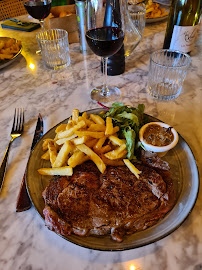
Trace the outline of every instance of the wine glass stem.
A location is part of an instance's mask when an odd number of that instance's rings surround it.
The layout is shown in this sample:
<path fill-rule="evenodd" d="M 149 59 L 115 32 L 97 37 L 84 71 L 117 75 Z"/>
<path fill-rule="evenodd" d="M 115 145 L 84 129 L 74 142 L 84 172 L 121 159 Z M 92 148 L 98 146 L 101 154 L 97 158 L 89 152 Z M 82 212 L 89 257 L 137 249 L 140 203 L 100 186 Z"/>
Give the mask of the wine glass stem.
<path fill-rule="evenodd" d="M 42 19 L 40 20 L 39 20 L 41 27 L 42 32 L 44 29 L 45 31 L 44 26 L 44 20 Z"/>
<path fill-rule="evenodd" d="M 103 64 L 103 71 L 104 81 L 102 90 L 102 94 L 103 96 L 107 96 L 108 92 L 107 81 L 107 63 L 108 57 L 104 57 L 102 58 Z"/>

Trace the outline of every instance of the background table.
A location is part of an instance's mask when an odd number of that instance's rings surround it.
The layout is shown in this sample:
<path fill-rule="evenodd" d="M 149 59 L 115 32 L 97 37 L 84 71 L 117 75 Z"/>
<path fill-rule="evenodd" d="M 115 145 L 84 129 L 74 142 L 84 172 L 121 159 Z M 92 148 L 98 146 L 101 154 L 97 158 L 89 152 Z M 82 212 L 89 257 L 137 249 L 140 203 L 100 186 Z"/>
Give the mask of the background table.
<path fill-rule="evenodd" d="M 175 232 L 163 239 L 147 246 L 131 250 L 119 252 L 103 252 L 85 249 L 68 242 L 46 228 L 43 221 L 33 207 L 28 211 L 20 213 L 15 212 L 16 199 L 27 161 L 38 114 L 40 112 L 44 118 L 46 131 L 50 128 L 70 115 L 73 109 L 77 108 L 81 111 L 98 107 L 96 103 L 90 100 L 89 93 L 91 88 L 102 83 L 102 75 L 100 69 L 100 58 L 93 55 L 84 56 L 80 54 L 78 44 L 70 44 L 71 66 L 60 72 L 49 70 L 44 66 L 40 56 L 34 54 L 38 48 L 35 37 L 36 32 L 27 33 L 16 31 L 0 29 L 0 36 L 10 36 L 22 41 L 23 48 L 22 55 L 12 65 L 0 70 L 0 123 L 1 129 L 0 152 L 1 161 L 9 139 L 15 107 L 25 107 L 25 126 L 23 136 L 15 141 L 12 146 L 9 157 L 8 168 L 2 193 L 0 197 L 0 270 L 46 270 L 64 269 L 99 270 L 149 270 L 153 269 L 158 270 L 197 270 L 202 269 L 202 195 L 200 187 L 199 197 L 193 210 L 187 219 Z M 131 56 L 126 59 L 126 71 L 122 75 L 108 78 L 110 84 L 115 84 L 121 89 L 123 94 L 121 101 L 127 104 L 135 106 L 139 103 L 145 103 L 147 113 L 164 121 L 175 127 L 188 143 L 194 152 L 200 173 L 202 175 L 202 99 L 201 77 L 202 75 L 200 37 L 192 57 L 192 62 L 181 94 L 176 100 L 165 102 L 155 100 L 146 93 L 146 85 L 150 52 L 162 48 L 165 32 L 166 22 L 158 24 L 148 25 L 145 30 L 144 38 Z"/>

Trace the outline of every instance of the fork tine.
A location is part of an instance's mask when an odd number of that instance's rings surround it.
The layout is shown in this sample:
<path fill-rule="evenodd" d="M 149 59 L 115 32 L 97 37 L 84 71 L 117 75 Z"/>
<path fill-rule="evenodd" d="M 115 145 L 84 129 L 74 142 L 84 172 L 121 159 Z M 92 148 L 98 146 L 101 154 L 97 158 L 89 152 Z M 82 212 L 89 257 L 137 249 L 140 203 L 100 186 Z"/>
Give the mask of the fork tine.
<path fill-rule="evenodd" d="M 21 109 L 17 108 L 17 115 L 16 126 L 15 130 L 19 130 L 20 118 L 20 110 Z"/>
<path fill-rule="evenodd" d="M 24 108 L 15 108 L 14 119 L 13 121 L 12 132 L 23 132 L 24 126 Z"/>
<path fill-rule="evenodd" d="M 24 127 L 24 108 L 21 108 L 21 116 L 20 121 L 21 125 L 20 126 L 20 130 L 23 131 Z"/>
<path fill-rule="evenodd" d="M 15 109 L 13 122 L 12 131 L 15 130 L 16 118 L 16 107 Z"/>

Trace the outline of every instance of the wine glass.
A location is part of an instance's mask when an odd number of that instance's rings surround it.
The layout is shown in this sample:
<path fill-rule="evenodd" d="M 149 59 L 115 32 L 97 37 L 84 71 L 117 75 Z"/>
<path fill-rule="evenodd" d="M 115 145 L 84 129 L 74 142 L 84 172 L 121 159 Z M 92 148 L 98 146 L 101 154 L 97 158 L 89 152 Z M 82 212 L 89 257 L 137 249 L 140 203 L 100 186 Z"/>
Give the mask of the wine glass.
<path fill-rule="evenodd" d="M 103 64 L 104 84 L 95 88 L 91 92 L 91 99 L 101 102 L 109 102 L 114 101 L 119 99 L 121 95 L 121 91 L 116 87 L 108 86 L 107 83 L 107 63 L 108 57 L 113 55 L 119 51 L 123 44 L 124 36 L 124 14 L 123 9 L 124 7 L 122 1 L 124 0 L 87 0 L 87 16 L 86 39 L 88 44 L 92 51 L 97 55 L 102 57 Z"/>
<path fill-rule="evenodd" d="M 42 30 L 44 29 L 44 19 L 50 14 L 51 4 L 52 0 L 23 0 L 23 2 L 24 6 L 29 14 L 34 18 L 39 20 Z"/>

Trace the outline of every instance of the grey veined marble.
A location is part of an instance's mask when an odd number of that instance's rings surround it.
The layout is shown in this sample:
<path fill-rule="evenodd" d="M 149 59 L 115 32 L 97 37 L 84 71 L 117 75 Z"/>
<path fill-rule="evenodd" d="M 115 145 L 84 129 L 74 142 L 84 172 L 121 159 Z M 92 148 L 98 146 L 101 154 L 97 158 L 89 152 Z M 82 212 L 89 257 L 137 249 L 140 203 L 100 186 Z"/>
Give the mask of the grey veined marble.
<path fill-rule="evenodd" d="M 71 270 L 76 269 L 89 270 L 202 270 L 202 191 L 200 186 L 198 199 L 193 210 L 184 223 L 170 235 L 155 243 L 136 249 L 119 252 L 105 252 L 90 250 L 77 246 L 65 240 L 46 228 L 43 221 L 33 207 L 28 211 L 20 213 L 15 212 L 16 199 L 27 162 L 38 113 L 42 114 L 45 124 L 45 132 L 53 126 L 70 115 L 73 109 L 77 108 L 81 111 L 98 107 L 96 103 L 92 102 L 89 95 L 91 88 L 102 83 L 102 75 L 100 69 L 100 58 L 94 55 L 83 56 L 79 52 L 79 44 L 70 44 L 71 64 L 67 69 L 58 72 L 49 70 L 44 66 L 40 56 L 35 54 L 38 47 L 35 37 L 36 32 L 25 33 L 16 31 L 0 29 L 0 36 L 10 36 L 22 41 L 23 49 L 22 54 L 12 65 L 0 70 L 0 123 L 1 129 L 0 152 L 0 160 L 2 160 L 9 138 L 14 110 L 15 107 L 25 107 L 25 129 L 22 137 L 14 141 L 9 155 L 8 168 L 2 193 L 0 197 L 0 270 L 61 270 L 66 269 Z M 162 48 L 166 24 L 164 23 L 146 26 L 144 38 L 131 56 L 126 59 L 126 70 L 124 74 L 108 78 L 109 84 L 118 86 L 122 91 L 121 101 L 127 104 L 136 106 L 139 102 L 145 104 L 147 113 L 164 121 L 175 127 L 188 143 L 193 151 L 197 162 L 200 175 L 202 175 L 202 84 L 201 34 L 197 42 L 192 58 L 192 62 L 181 94 L 177 99 L 167 102 L 161 102 L 154 99 L 147 94 L 146 90 L 149 56 L 154 50 Z"/>

